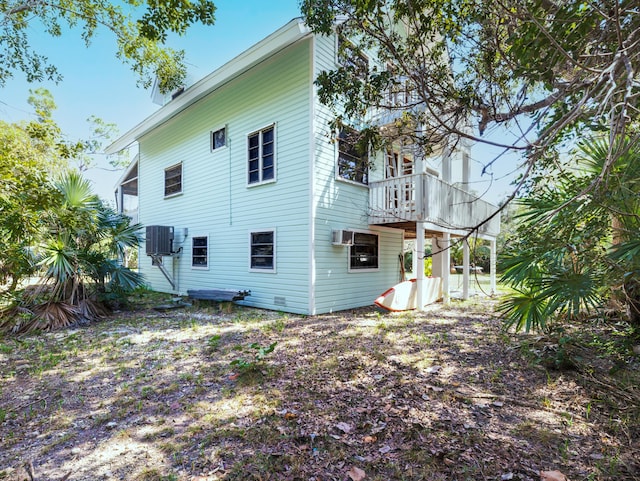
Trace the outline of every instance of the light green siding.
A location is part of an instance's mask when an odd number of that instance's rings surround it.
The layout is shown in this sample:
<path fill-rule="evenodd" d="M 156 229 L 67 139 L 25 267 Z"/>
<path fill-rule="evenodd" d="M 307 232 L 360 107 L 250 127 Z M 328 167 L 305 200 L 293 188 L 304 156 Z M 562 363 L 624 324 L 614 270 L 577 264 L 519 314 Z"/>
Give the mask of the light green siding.
<path fill-rule="evenodd" d="M 140 139 L 139 184 L 139 220 L 146 225 L 168 225 L 176 227 L 176 240 L 181 241 L 182 227 L 189 230 L 180 255 L 166 260 L 177 281 L 177 291 L 184 294 L 189 289 L 226 288 L 252 290 L 246 304 L 303 313 L 308 311 L 309 281 L 309 152 L 311 89 L 311 40 L 307 38 L 287 48 L 219 88 Z M 247 134 L 275 124 L 276 160 L 276 182 L 254 186 L 247 186 Z M 249 272 L 249 232 L 276 229 L 276 273 Z M 167 199 L 163 197 L 164 169 L 179 162 L 183 162 L 183 194 Z M 191 268 L 191 237 L 209 235 L 209 265 L 207 270 Z M 147 256 L 141 255 L 141 268 L 153 289 L 170 291 L 171 287 Z M 227 129 L 228 147 L 210 152 L 209 132 L 225 125 Z"/>
<path fill-rule="evenodd" d="M 371 305 L 377 296 L 399 281 L 400 266 L 398 255 L 402 253 L 404 231 L 395 229 L 379 229 L 368 225 L 368 187 L 336 179 L 337 145 L 330 141 L 329 121 L 332 117 L 331 112 L 316 99 L 314 117 L 315 144 L 314 149 L 314 181 L 313 204 L 315 239 L 314 249 L 315 263 L 315 314 L 362 306 Z M 349 229 L 372 232 L 379 235 L 379 252 L 380 264 L 378 269 L 355 272 L 349 272 L 349 246 L 332 246 L 331 237 L 333 229 Z M 336 37 L 317 37 L 315 45 L 315 76 L 324 69 L 331 68 L 335 61 Z M 372 178 L 380 177 L 382 170 L 382 161 L 372 171 Z"/>

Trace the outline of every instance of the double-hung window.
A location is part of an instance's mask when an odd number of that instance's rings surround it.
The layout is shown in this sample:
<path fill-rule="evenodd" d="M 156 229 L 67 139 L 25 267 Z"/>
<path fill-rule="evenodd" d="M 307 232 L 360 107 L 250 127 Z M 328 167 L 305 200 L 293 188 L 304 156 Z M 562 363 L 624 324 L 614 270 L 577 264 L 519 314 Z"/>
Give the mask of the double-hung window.
<path fill-rule="evenodd" d="M 208 268 L 208 237 L 204 236 L 192 237 L 192 268 Z"/>
<path fill-rule="evenodd" d="M 182 163 L 180 163 L 165 169 L 164 174 L 164 196 L 166 197 L 182 193 L 183 188 L 182 183 Z"/>
<path fill-rule="evenodd" d="M 375 234 L 355 232 L 353 243 L 349 248 L 349 270 L 378 269 L 379 267 L 379 256 L 378 235 Z"/>
<path fill-rule="evenodd" d="M 268 231 L 252 232 L 250 234 L 250 269 L 258 271 L 275 271 L 275 230 L 266 230 Z"/>
<path fill-rule="evenodd" d="M 338 139 L 338 177 L 341 179 L 363 184 L 368 184 L 368 156 L 361 146 L 359 145 L 357 140 L 358 134 L 356 130 L 345 127 L 340 132 Z"/>
<path fill-rule="evenodd" d="M 257 184 L 275 180 L 275 126 L 272 125 L 268 127 L 248 135 L 248 184 Z"/>

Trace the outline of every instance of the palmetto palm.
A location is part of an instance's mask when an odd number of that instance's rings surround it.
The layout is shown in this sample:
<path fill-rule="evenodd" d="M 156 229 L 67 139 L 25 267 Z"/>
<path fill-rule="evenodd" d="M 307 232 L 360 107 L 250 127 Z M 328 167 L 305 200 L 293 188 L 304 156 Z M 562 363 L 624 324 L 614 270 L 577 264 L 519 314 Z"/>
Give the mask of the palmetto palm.
<path fill-rule="evenodd" d="M 620 286 L 625 285 L 626 299 L 636 316 L 630 316 L 631 322 L 640 325 L 640 266 L 635 255 L 640 251 L 637 239 L 640 233 L 640 200 L 638 196 L 640 181 L 640 150 L 623 140 L 611 147 L 606 141 L 599 139 L 583 142 L 576 156 L 574 166 L 552 180 L 538 183 L 527 198 L 521 200 L 522 210 L 518 234 L 502 257 L 503 279 L 515 289 L 515 293 L 502 302 L 500 309 L 506 318 L 506 326 L 529 330 L 547 328 L 550 320 L 574 317 L 603 305 L 610 297 L 619 294 Z M 608 174 L 606 183 L 592 189 L 594 182 L 605 170 Z M 616 163 L 609 166 L 612 150 L 619 150 Z"/>
<path fill-rule="evenodd" d="M 92 193 L 90 183 L 75 172 L 68 172 L 54 186 L 60 194 L 60 202 L 52 212 L 39 249 L 39 265 L 43 272 L 44 282 L 34 291 L 23 299 L 23 305 L 34 313 L 34 323 L 14 325 L 12 330 L 50 329 L 99 318 L 105 311 L 103 302 L 108 294 L 121 294 L 142 284 L 141 275 L 123 266 L 120 260 L 126 249 L 136 247 L 140 241 L 140 225 L 130 225 L 128 217 L 117 213 L 103 203 Z"/>

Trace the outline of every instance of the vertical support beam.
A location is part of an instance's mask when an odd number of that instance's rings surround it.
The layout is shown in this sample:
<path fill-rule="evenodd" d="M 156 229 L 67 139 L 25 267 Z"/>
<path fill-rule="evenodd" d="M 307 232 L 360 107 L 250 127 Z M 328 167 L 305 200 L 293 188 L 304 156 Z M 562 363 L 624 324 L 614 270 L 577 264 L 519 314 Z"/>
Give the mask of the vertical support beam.
<path fill-rule="evenodd" d="M 470 256 L 468 239 L 465 239 L 463 243 L 463 295 L 462 293 L 463 300 L 469 299 L 470 270 Z"/>
<path fill-rule="evenodd" d="M 442 163 L 442 180 L 448 183 L 451 183 L 452 177 L 452 164 L 451 151 L 449 147 L 445 147 L 443 152 Z"/>
<path fill-rule="evenodd" d="M 497 272 L 496 274 L 497 249 L 497 245 L 495 237 L 494 239 L 490 240 L 490 291 L 491 295 L 495 295 L 497 293 L 496 284 L 496 280 Z"/>
<path fill-rule="evenodd" d="M 425 302 L 424 301 L 425 269 L 425 227 L 424 222 L 418 221 L 416 225 L 416 245 L 414 257 L 417 259 L 416 284 L 416 307 L 418 311 L 423 311 Z"/>
<path fill-rule="evenodd" d="M 412 241 L 412 271 L 413 277 L 416 277 L 418 269 L 418 264 L 419 264 L 416 245 L 416 240 Z"/>
<path fill-rule="evenodd" d="M 443 236 L 440 241 L 440 247 L 442 250 L 442 279 L 443 299 L 443 303 L 448 303 L 450 298 L 450 248 L 449 250 L 450 242 L 450 233 L 443 233 Z"/>
<path fill-rule="evenodd" d="M 470 171 L 470 162 L 469 155 L 468 151 L 464 150 L 462 156 L 462 179 L 463 187 L 465 191 L 469 191 Z"/>

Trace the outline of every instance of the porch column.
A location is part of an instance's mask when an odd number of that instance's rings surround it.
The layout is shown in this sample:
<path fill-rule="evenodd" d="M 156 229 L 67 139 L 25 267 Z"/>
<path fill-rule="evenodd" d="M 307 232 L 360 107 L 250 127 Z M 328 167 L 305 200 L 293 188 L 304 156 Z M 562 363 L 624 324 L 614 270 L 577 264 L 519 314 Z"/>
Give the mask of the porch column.
<path fill-rule="evenodd" d="M 414 278 L 417 274 L 419 261 L 418 260 L 416 244 L 416 241 L 411 241 L 412 261 L 412 269 L 411 271 Z"/>
<path fill-rule="evenodd" d="M 440 246 L 443 250 L 442 255 L 442 279 L 443 299 L 443 303 L 448 303 L 450 298 L 450 251 L 449 247 L 450 245 L 450 233 L 443 233 L 443 236 L 440 240 Z"/>
<path fill-rule="evenodd" d="M 490 294 L 494 296 L 497 292 L 496 285 L 496 275 L 497 277 L 496 269 L 497 253 L 496 242 L 495 238 L 490 241 Z"/>
<path fill-rule="evenodd" d="M 462 296 L 463 300 L 469 299 L 470 270 L 470 256 L 468 239 L 465 239 L 463 243 L 463 292 Z"/>
<path fill-rule="evenodd" d="M 416 222 L 416 244 L 414 257 L 417 261 L 416 266 L 416 307 L 418 311 L 424 311 L 424 295 L 425 267 L 425 227 L 424 222 Z"/>

